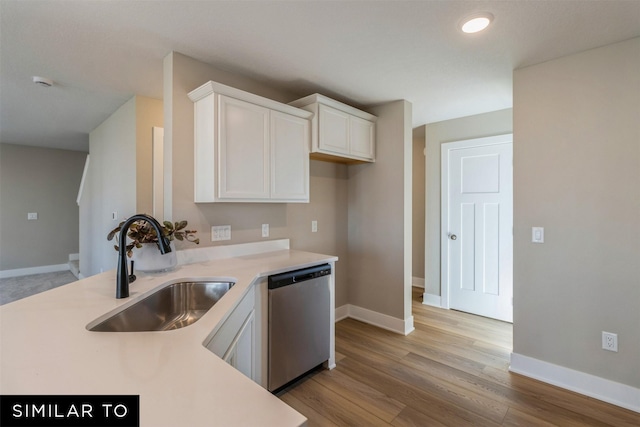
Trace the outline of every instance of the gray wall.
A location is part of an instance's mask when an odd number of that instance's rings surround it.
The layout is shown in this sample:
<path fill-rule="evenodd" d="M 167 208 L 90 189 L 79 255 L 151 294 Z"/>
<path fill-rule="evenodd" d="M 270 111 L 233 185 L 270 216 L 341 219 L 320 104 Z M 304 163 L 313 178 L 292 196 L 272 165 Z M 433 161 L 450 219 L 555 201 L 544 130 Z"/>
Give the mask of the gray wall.
<path fill-rule="evenodd" d="M 379 161 L 372 165 L 350 166 L 311 160 L 310 173 L 310 204 L 218 203 L 197 204 L 193 202 L 193 155 L 194 128 L 193 103 L 186 94 L 207 81 L 212 80 L 285 103 L 309 94 L 295 94 L 269 84 L 227 72 L 178 53 L 171 53 L 164 59 L 164 107 L 165 153 L 170 162 L 166 164 L 165 179 L 173 184 L 169 192 L 165 194 L 165 215 L 176 220 L 187 220 L 200 236 L 202 246 L 251 242 L 261 240 L 261 223 L 270 224 L 270 239 L 289 238 L 293 249 L 337 255 L 336 307 L 351 303 L 402 319 L 406 319 L 407 305 L 410 313 L 411 237 L 405 238 L 404 230 L 412 230 L 405 217 L 411 218 L 411 105 L 405 102 L 394 102 L 369 111 L 379 116 L 377 141 Z M 349 241 L 352 232 L 374 215 L 380 223 L 384 217 L 390 226 L 381 231 L 372 230 L 362 243 L 381 248 L 373 264 L 367 264 L 371 271 L 383 272 L 385 265 L 390 269 L 377 277 L 389 278 L 376 285 L 377 292 L 367 292 L 367 283 L 354 274 L 363 264 L 355 270 L 349 269 L 353 258 L 359 255 Z M 210 228 L 214 225 L 232 225 L 232 240 L 223 242 L 211 242 Z M 377 170 L 375 182 L 386 182 L 383 190 L 371 182 L 361 187 L 353 183 L 361 170 Z M 370 195 L 371 201 L 366 210 L 353 210 L 365 193 Z M 311 233 L 311 220 L 318 220 L 318 233 Z M 387 190 L 393 194 L 392 198 L 399 202 L 390 204 Z M 369 293 L 363 299 L 358 296 Z M 408 200 L 408 210 L 404 205 Z M 380 215 L 373 213 L 379 209 Z M 405 279 L 409 285 L 404 287 Z"/>
<path fill-rule="evenodd" d="M 412 192 L 413 196 L 412 207 L 412 276 L 418 278 L 425 278 L 425 202 L 426 194 L 425 185 L 426 181 L 425 174 L 425 125 L 413 130 L 413 149 L 412 172 L 413 179 L 412 184 Z"/>
<path fill-rule="evenodd" d="M 514 352 L 520 354 L 636 387 L 640 384 L 640 218 L 640 38 L 626 41 L 514 71 Z M 601 350 L 601 331 L 618 333 L 619 353 Z M 545 244 L 530 243 L 532 226 L 545 226 Z"/>
<path fill-rule="evenodd" d="M 512 119 L 513 109 L 507 109 L 498 111 L 428 124 L 426 126 L 426 214 L 425 269 L 425 293 L 441 296 L 440 269 L 440 246 L 441 182 L 440 178 L 441 160 L 441 143 L 512 133 L 513 129 Z"/>
<path fill-rule="evenodd" d="M 371 113 L 378 116 L 376 127 L 376 164 L 350 165 L 349 170 L 349 284 L 349 303 L 370 310 L 404 320 L 411 316 L 410 304 L 411 300 L 411 160 L 412 155 L 411 104 L 405 101 L 397 101 L 370 109 Z M 408 300 L 409 311 L 405 305 Z"/>
<path fill-rule="evenodd" d="M 86 157 L 86 153 L 75 151 L 41 148 L 7 144 L 0 144 L 0 270 L 5 270 L 63 264 L 68 262 L 70 254 L 78 253 L 79 232 L 78 228 L 79 212 L 76 200 Z M 27 221 L 27 212 L 38 212 L 38 220 Z"/>
<path fill-rule="evenodd" d="M 288 102 L 308 94 L 295 94 L 277 89 L 272 85 L 250 79 L 237 74 L 232 74 L 178 53 L 172 53 L 165 58 L 164 65 L 165 84 L 164 109 L 165 133 L 165 152 L 172 160 L 167 171 L 172 177 L 172 194 L 164 196 L 172 211 L 173 220 L 188 220 L 190 228 L 198 230 L 202 246 L 243 243 L 270 239 L 291 238 L 291 248 L 335 255 L 341 259 L 337 264 L 336 307 L 347 303 L 347 292 L 346 269 L 348 264 L 347 241 L 347 165 L 310 161 L 310 194 L 311 200 L 310 204 L 254 203 L 209 203 L 197 204 L 193 202 L 193 154 L 194 128 L 193 103 L 186 94 L 207 81 L 212 80 L 282 102 Z M 231 225 L 233 238 L 229 241 L 211 242 L 210 228 L 214 225 Z M 266 239 L 261 238 L 261 226 L 264 222 L 270 225 L 270 237 Z M 318 233 L 311 233 L 311 220 L 318 220 Z"/>

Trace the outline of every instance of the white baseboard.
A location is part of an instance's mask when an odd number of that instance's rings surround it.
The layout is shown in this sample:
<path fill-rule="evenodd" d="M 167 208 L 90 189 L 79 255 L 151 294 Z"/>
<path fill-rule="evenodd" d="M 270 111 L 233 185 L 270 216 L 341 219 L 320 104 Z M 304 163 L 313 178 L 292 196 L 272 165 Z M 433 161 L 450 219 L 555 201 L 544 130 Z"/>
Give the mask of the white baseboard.
<path fill-rule="evenodd" d="M 425 288 L 425 280 L 424 278 L 416 277 L 412 277 L 412 286 L 414 287 Z"/>
<path fill-rule="evenodd" d="M 425 292 L 423 295 L 423 304 L 433 306 L 440 308 L 442 308 L 441 303 L 441 296 L 427 293 Z"/>
<path fill-rule="evenodd" d="M 4 270 L 0 271 L 0 278 L 7 278 L 24 276 L 28 275 L 48 273 L 55 272 L 65 271 L 70 269 L 68 262 L 67 264 L 63 264 L 53 265 L 34 267 L 15 269 L 8 270 Z"/>
<path fill-rule="evenodd" d="M 511 353 L 510 371 L 519 374 L 569 390 L 628 409 L 640 413 L 640 389 L 568 368 L 546 362 L 516 353 Z"/>
<path fill-rule="evenodd" d="M 411 316 L 407 319 L 403 320 L 350 304 L 347 304 L 340 307 L 336 308 L 335 313 L 336 322 L 344 319 L 348 317 L 397 333 L 405 336 L 414 330 L 413 321 L 413 316 Z"/>
<path fill-rule="evenodd" d="M 349 317 L 349 304 L 346 304 L 335 309 L 335 322 L 337 322 L 345 319 Z"/>

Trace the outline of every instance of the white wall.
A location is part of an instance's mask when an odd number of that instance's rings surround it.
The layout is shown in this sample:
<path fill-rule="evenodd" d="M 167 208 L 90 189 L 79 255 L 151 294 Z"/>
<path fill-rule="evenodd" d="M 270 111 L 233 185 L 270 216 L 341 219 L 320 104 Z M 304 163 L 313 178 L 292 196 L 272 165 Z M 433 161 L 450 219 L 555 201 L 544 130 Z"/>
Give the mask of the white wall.
<path fill-rule="evenodd" d="M 514 353 L 635 387 L 640 386 L 640 37 L 514 71 Z M 618 333 L 619 353 L 601 350 L 601 331 Z M 532 226 L 545 226 L 545 244 L 530 243 Z"/>
<path fill-rule="evenodd" d="M 106 240 L 107 234 L 124 219 L 136 213 L 151 213 L 151 168 L 151 127 L 162 126 L 162 102 L 154 99 L 134 96 L 90 133 L 90 164 L 84 193 L 81 200 L 80 237 L 80 272 L 85 277 L 116 268 L 117 254 L 113 247 L 116 242 Z M 144 182 L 148 187 L 146 191 L 139 185 Z M 111 219 L 114 212 L 118 214 L 116 219 Z"/>
<path fill-rule="evenodd" d="M 89 243 L 80 255 L 80 272 L 86 277 L 115 268 L 117 255 L 113 248 L 113 243 L 106 240 L 107 233 L 118 225 L 119 221 L 135 213 L 136 205 L 136 173 L 135 96 L 122 106 L 100 125 L 90 133 L 90 162 L 87 191 L 81 201 L 81 205 L 88 204 L 87 218 L 81 218 L 81 223 L 87 220 L 91 221 L 90 235 L 82 237 Z M 112 212 L 117 212 L 117 220 L 112 220 Z M 81 230 L 87 229 L 81 224 Z"/>
<path fill-rule="evenodd" d="M 440 244 L 441 185 L 441 144 L 456 141 L 512 133 L 513 129 L 512 118 L 512 108 L 498 111 L 428 124 L 426 126 L 426 206 L 425 279 L 425 293 L 437 296 L 441 296 L 440 257 Z"/>

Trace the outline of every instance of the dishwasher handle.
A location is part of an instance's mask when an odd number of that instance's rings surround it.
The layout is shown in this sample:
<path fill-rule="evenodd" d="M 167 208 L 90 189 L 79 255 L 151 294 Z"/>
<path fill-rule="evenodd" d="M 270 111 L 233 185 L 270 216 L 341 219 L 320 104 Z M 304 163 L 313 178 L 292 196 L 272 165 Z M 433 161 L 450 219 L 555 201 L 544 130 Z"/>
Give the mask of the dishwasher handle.
<path fill-rule="evenodd" d="M 273 275 L 268 277 L 268 289 L 276 289 L 285 286 L 310 280 L 317 278 L 326 276 L 331 274 L 331 267 L 328 263 L 316 266 Z"/>

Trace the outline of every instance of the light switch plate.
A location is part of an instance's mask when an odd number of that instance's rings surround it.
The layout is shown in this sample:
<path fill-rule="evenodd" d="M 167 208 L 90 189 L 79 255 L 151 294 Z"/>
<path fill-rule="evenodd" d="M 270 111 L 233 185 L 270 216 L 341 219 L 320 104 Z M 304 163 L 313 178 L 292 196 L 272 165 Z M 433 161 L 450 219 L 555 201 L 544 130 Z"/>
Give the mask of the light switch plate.
<path fill-rule="evenodd" d="M 316 220 L 312 220 L 312 230 L 310 231 L 315 232 L 319 231 L 318 230 L 317 220 L 316 222 Z"/>
<path fill-rule="evenodd" d="M 544 243 L 544 227 L 532 227 L 532 242 L 535 243 Z"/>

